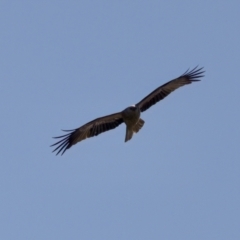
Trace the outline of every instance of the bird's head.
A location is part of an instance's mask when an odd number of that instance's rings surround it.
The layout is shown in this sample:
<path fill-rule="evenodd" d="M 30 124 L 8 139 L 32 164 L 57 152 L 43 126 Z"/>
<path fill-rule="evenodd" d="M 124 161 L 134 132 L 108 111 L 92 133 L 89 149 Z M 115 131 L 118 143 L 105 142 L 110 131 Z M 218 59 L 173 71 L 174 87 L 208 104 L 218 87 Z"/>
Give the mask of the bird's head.
<path fill-rule="evenodd" d="M 135 117 L 135 115 L 139 115 L 140 117 L 140 110 L 138 106 L 134 105 L 128 107 L 122 112 L 126 112 L 124 113 L 132 115 L 132 113 Z"/>
<path fill-rule="evenodd" d="M 132 111 L 136 111 L 137 109 L 138 108 L 134 105 L 132 105 L 127 108 Z"/>

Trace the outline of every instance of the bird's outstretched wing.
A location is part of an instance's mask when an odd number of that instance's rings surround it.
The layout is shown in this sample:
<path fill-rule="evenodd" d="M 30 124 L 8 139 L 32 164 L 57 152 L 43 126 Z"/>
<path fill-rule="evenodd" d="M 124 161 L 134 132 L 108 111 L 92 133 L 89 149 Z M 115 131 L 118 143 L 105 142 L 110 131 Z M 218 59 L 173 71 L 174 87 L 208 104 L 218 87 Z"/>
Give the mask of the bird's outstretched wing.
<path fill-rule="evenodd" d="M 204 76 L 203 74 L 205 71 L 201 68 L 196 67 L 189 71 L 188 69 L 184 74 L 183 74 L 179 77 L 170 81 L 163 85 L 159 87 L 152 92 L 138 103 L 135 105 L 140 108 L 141 112 L 145 111 L 146 110 L 167 96 L 172 92 L 178 88 L 187 84 L 189 84 L 193 82 L 200 81 L 200 78 Z"/>
<path fill-rule="evenodd" d="M 70 130 L 62 130 L 70 133 L 57 137 L 53 137 L 56 138 L 62 138 L 61 140 L 50 146 L 56 146 L 56 148 L 52 152 L 57 151 L 57 155 L 61 152 L 63 153 L 62 154 L 73 145 L 87 138 L 92 137 L 104 132 L 115 128 L 120 125 L 123 121 L 122 115 L 121 112 L 113 114 L 99 118 L 98 118 L 76 129 Z"/>

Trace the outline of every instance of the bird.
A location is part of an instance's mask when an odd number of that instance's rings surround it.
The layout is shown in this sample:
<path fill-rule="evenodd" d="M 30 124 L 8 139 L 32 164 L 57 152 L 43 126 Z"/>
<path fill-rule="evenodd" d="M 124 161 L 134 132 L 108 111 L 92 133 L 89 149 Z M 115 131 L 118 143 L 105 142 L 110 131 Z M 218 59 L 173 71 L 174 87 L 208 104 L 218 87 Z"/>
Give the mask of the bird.
<path fill-rule="evenodd" d="M 62 139 L 50 146 L 55 148 L 53 152 L 57 151 L 56 154 L 57 156 L 60 152 L 62 156 L 66 150 L 70 148 L 77 143 L 87 138 L 93 137 L 98 135 L 104 132 L 114 129 L 120 125 L 120 124 L 125 123 L 126 127 L 125 142 L 129 141 L 132 138 L 133 134 L 138 132 L 142 128 L 144 124 L 144 120 L 140 118 L 141 112 L 145 111 L 158 102 L 163 99 L 167 96 L 172 92 L 182 86 L 195 82 L 200 81 L 200 78 L 204 77 L 205 71 L 197 66 L 191 70 L 188 70 L 178 77 L 164 84 L 157 88 L 135 105 L 132 105 L 120 112 L 98 118 L 91 121 L 78 128 L 70 130 L 61 130 L 68 133 L 67 134 L 52 138 L 57 139 Z"/>

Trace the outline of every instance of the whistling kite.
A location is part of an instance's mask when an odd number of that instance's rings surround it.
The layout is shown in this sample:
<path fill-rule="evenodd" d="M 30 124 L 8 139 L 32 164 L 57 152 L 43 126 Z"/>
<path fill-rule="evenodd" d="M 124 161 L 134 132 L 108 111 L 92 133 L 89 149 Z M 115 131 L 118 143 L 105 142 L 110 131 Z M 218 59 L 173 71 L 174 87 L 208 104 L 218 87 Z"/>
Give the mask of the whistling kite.
<path fill-rule="evenodd" d="M 144 121 L 140 117 L 140 113 L 146 110 L 159 101 L 163 99 L 172 92 L 178 88 L 185 85 L 193 82 L 200 81 L 199 79 L 205 75 L 201 75 L 204 73 L 203 68 L 198 68 L 196 67 L 190 71 L 187 71 L 179 77 L 164 84 L 156 89 L 138 103 L 132 106 L 128 107 L 124 110 L 120 112 L 106 116 L 98 118 L 78 128 L 71 130 L 62 130 L 68 132 L 68 134 L 54 138 L 63 138 L 52 146 L 58 145 L 53 152 L 57 150 L 58 155 L 62 150 L 62 154 L 73 145 L 89 137 L 96 136 L 101 133 L 115 128 L 124 122 L 126 125 L 126 131 L 125 142 L 131 139 L 133 135 L 133 133 L 137 133 L 144 125 Z"/>

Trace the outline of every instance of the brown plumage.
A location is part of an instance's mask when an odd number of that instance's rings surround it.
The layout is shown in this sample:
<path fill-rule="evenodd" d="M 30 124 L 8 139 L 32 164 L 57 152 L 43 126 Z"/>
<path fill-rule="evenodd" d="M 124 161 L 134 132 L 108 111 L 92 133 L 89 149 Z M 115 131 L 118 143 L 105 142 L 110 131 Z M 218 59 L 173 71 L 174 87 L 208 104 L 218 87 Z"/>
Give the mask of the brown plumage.
<path fill-rule="evenodd" d="M 190 71 L 187 71 L 179 77 L 170 81 L 159 87 L 152 92 L 135 105 L 131 106 L 120 112 L 99 118 L 96 119 L 76 129 L 70 130 L 62 130 L 70 133 L 54 138 L 63 138 L 51 146 L 57 146 L 53 151 L 57 151 L 58 155 L 61 151 L 63 155 L 63 153 L 73 145 L 87 138 L 92 137 L 104 132 L 115 128 L 124 122 L 126 125 L 126 133 L 125 142 L 131 139 L 134 133 L 136 133 L 141 129 L 144 124 L 144 120 L 140 119 L 140 113 L 143 112 L 167 96 L 172 92 L 177 89 L 187 84 L 194 82 L 200 81 L 200 78 L 204 76 L 203 73 L 204 73 L 203 68 L 196 67 Z"/>

